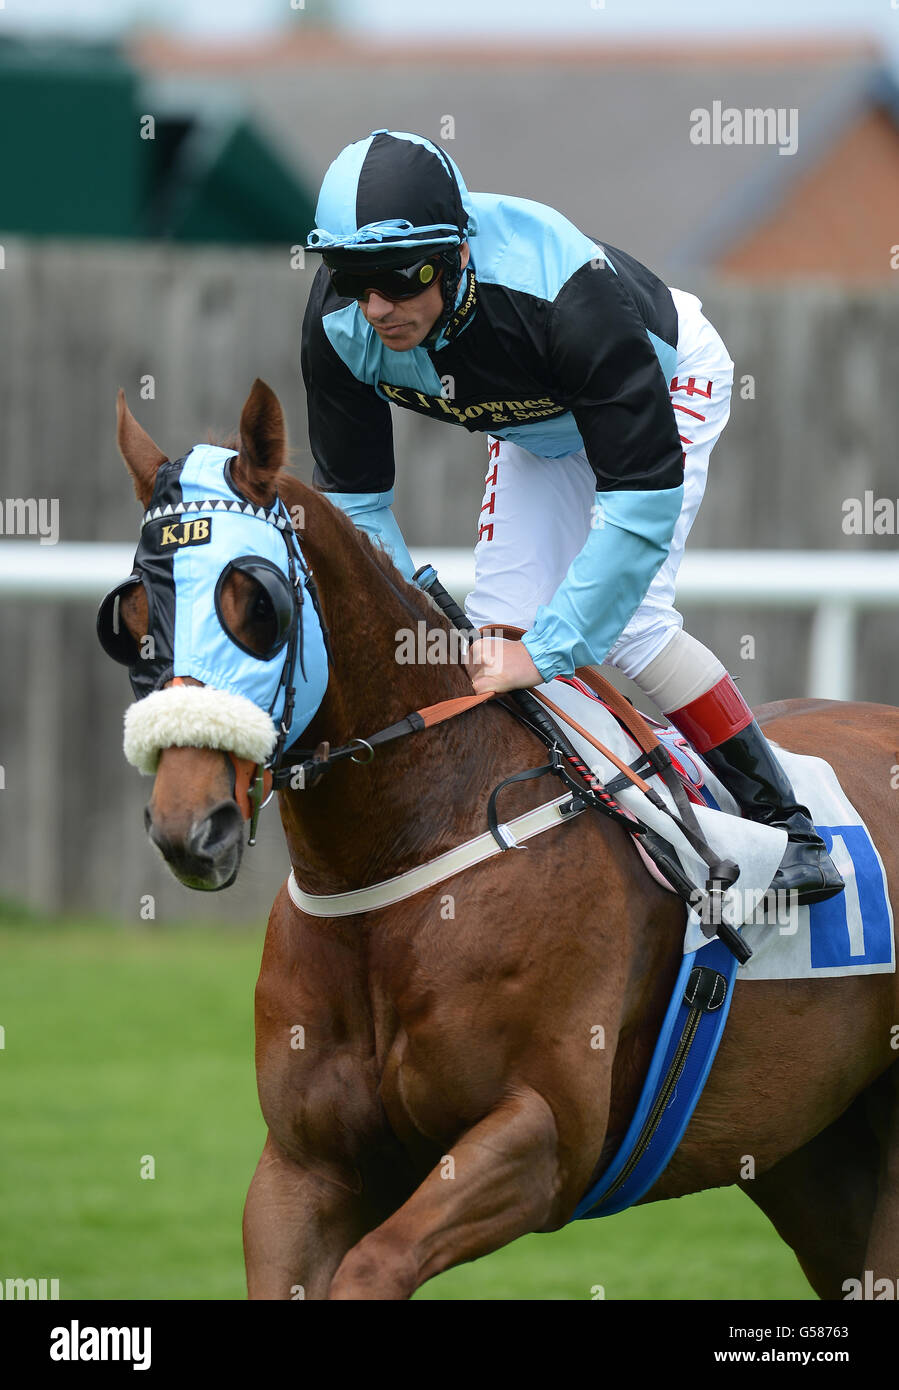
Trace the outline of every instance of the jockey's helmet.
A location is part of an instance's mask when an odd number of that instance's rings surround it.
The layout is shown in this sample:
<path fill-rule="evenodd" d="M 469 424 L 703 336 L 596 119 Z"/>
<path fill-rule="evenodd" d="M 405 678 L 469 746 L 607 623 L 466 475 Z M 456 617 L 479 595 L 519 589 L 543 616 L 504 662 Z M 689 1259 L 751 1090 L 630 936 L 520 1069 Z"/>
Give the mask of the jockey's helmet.
<path fill-rule="evenodd" d="M 321 253 L 336 292 L 345 298 L 361 298 L 365 289 L 378 289 L 389 298 L 404 299 L 423 292 L 443 270 L 444 307 L 433 334 L 434 339 L 453 312 L 461 273 L 460 246 L 475 230 L 464 181 L 454 161 L 440 148 L 420 135 L 379 130 L 343 149 L 325 173 L 316 209 L 316 227 L 308 235 L 305 249 Z"/>

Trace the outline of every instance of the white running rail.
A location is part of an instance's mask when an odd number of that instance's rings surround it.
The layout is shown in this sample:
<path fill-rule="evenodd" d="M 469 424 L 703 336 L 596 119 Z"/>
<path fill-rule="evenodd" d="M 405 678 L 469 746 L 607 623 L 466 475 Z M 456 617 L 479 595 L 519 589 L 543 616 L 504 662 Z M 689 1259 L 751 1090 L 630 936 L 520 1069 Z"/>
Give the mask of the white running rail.
<path fill-rule="evenodd" d="M 678 603 L 720 607 L 752 606 L 807 610 L 813 615 L 807 690 L 822 698 L 852 699 L 858 616 L 862 611 L 899 607 L 899 554 L 833 551 L 696 551 L 686 553 L 679 572 L 677 595 Z M 39 602 L 86 600 L 96 602 L 122 578 L 130 574 L 135 545 L 128 543 L 61 543 L 51 547 L 32 540 L 0 542 L 0 599 Z M 432 563 L 444 585 L 458 599 L 462 599 L 474 582 L 472 551 L 460 548 L 411 548 L 415 564 Z"/>

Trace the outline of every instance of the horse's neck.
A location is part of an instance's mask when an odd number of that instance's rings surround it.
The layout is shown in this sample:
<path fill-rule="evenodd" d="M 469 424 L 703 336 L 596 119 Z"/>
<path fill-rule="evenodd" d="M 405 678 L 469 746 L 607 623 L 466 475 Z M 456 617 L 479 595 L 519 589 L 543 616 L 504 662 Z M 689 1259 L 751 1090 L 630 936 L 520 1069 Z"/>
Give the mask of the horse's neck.
<path fill-rule="evenodd" d="M 335 893 L 368 885 L 422 863 L 486 829 L 484 809 L 488 794 L 505 776 L 545 763 L 545 751 L 503 710 L 488 703 L 432 729 L 380 747 L 371 764 L 336 763 L 313 788 L 282 793 L 281 809 L 291 860 L 302 887 L 311 893 Z M 336 659 L 325 701 L 303 738 L 306 748 L 326 739 L 333 747 L 385 727 L 414 710 L 472 690 L 467 675 L 457 664 L 397 663 L 397 630 L 414 627 L 428 611 L 403 592 L 402 580 L 392 578 L 342 521 L 339 526 L 320 502 L 303 547 L 314 569 Z M 579 901 L 584 929 L 598 934 L 599 985 L 612 991 L 604 1017 L 617 1038 L 609 1120 L 612 1148 L 616 1147 L 633 1113 L 679 964 L 683 909 L 679 900 L 648 883 L 621 828 L 600 818 L 586 858 L 559 858 L 558 901 Z M 507 818 L 558 794 L 558 785 L 550 779 L 511 786 L 503 792 L 502 813 Z M 366 934 L 341 935 L 341 949 L 367 950 Z M 439 630 L 443 620 L 432 612 L 427 626 Z M 559 915 L 559 933 L 568 930 L 566 912 Z M 595 881 L 595 913 L 589 904 Z M 647 893 L 656 906 L 647 912 Z"/>
<path fill-rule="evenodd" d="M 417 588 L 407 584 L 361 531 L 319 495 L 313 494 L 318 507 L 302 543 L 319 591 L 334 658 L 325 697 L 304 741 L 308 744 L 317 732 L 334 745 L 387 725 L 414 709 L 452 697 L 472 693 L 471 683 L 460 661 L 461 645 L 447 623 Z M 428 653 L 418 624 L 435 633 L 443 632 L 447 640 Z"/>
<path fill-rule="evenodd" d="M 307 748 L 326 742 L 335 748 L 389 726 L 413 711 L 472 691 L 468 676 L 454 656 L 459 654 L 443 619 L 378 560 L 370 543 L 318 496 L 313 517 L 309 518 L 302 544 L 317 583 L 334 657 L 326 696 L 302 740 Z M 414 734 L 379 748 L 373 761 L 361 767 L 347 760 L 333 765 L 314 787 L 283 793 L 282 814 L 293 864 L 308 891 L 340 891 L 386 877 L 438 852 L 435 842 L 453 838 L 465 819 L 460 810 L 463 786 L 470 802 L 472 786 L 489 763 L 472 730 L 477 711 L 444 725 L 442 733 Z M 400 661 L 402 641 L 418 647 L 423 619 L 431 632 L 444 629 L 446 640 L 438 645 L 450 660 L 422 660 L 418 649 L 412 662 Z"/>

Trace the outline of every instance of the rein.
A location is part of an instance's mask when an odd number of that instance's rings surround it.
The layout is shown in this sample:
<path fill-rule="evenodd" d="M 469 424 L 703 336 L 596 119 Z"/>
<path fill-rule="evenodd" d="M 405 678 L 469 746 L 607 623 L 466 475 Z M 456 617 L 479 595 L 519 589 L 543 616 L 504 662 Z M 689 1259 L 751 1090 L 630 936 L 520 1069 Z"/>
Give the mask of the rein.
<path fill-rule="evenodd" d="M 234 799 L 244 819 L 249 821 L 248 846 L 255 846 L 259 815 L 274 793 L 289 786 L 304 790 L 313 786 L 330 766 L 348 758 L 358 764 L 366 764 L 372 761 L 377 747 L 423 729 L 433 727 L 493 698 L 493 691 L 485 694 L 457 697 L 412 712 L 403 719 L 365 738 L 357 738 L 333 751 L 327 742 L 322 742 L 316 750 L 297 749 L 294 760 L 273 764 L 258 764 L 228 752 L 234 771 Z"/>
<path fill-rule="evenodd" d="M 371 762 L 376 748 L 412 733 L 436 726 L 495 697 L 493 692 L 453 698 L 412 712 L 401 720 L 364 738 L 355 738 L 347 744 L 332 750 L 327 742 L 321 743 L 316 751 L 297 750 L 297 756 L 306 760 L 279 766 L 270 773 L 273 786 L 278 789 L 290 784 L 299 776 L 299 786 L 305 788 L 314 785 L 331 765 L 347 758 L 354 762 L 363 764 Z M 368 757 L 357 756 L 363 749 L 368 751 Z"/>

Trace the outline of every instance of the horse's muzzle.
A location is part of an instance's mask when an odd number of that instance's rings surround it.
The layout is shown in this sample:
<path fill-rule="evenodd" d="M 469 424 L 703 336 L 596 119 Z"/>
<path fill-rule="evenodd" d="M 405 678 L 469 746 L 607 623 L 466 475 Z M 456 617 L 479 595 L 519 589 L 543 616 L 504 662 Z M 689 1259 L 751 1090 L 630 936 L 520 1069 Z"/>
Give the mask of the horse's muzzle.
<path fill-rule="evenodd" d="M 145 823 L 150 839 L 159 850 L 172 872 L 185 886 L 202 891 L 217 891 L 228 887 L 234 882 L 241 863 L 244 820 L 234 800 L 224 800 L 211 808 L 202 819 L 193 819 L 182 833 L 155 822 L 150 804 L 145 808 Z"/>

